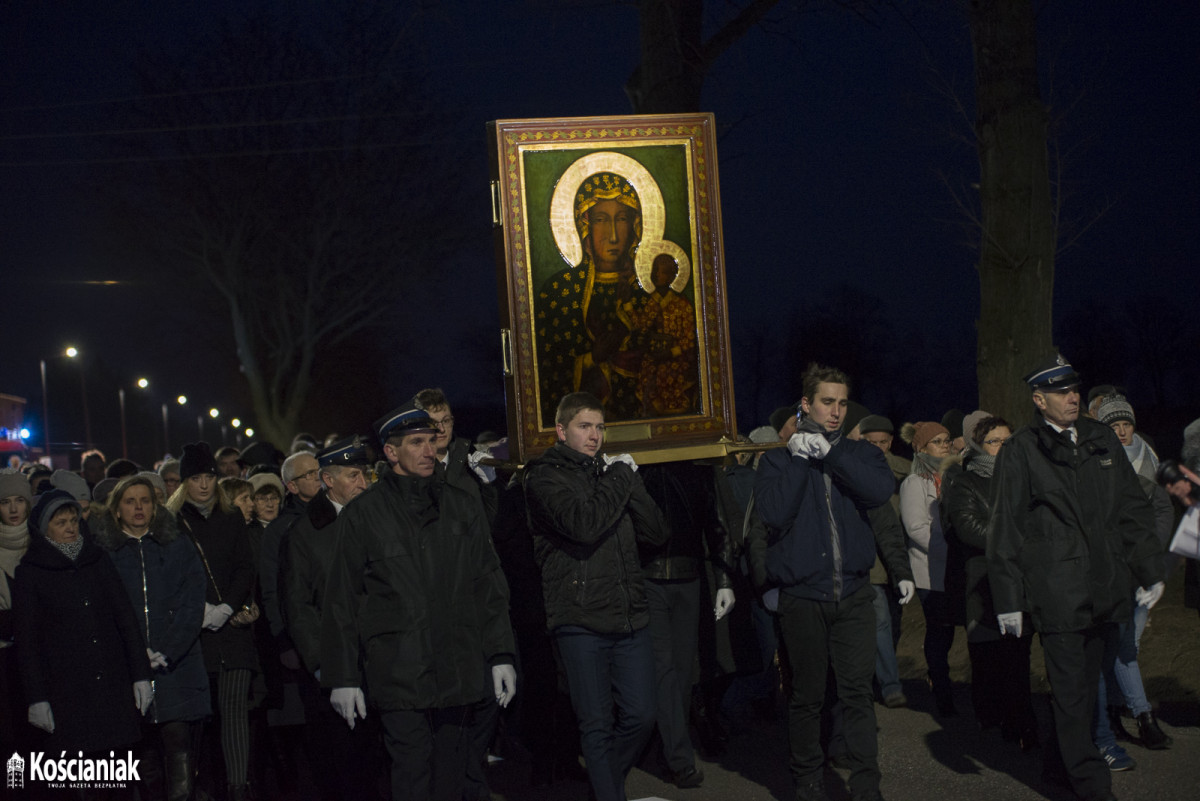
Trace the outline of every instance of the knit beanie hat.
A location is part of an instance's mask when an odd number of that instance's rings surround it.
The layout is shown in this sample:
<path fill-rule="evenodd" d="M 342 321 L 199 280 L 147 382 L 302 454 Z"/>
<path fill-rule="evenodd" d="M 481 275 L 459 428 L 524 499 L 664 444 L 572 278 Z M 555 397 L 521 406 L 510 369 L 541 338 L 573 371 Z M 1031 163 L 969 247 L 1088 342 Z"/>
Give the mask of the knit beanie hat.
<path fill-rule="evenodd" d="M 945 413 L 941 421 L 941 425 L 945 427 L 952 440 L 963 436 L 967 434 L 967 430 L 964 423 L 964 413 L 958 409 L 951 409 Z"/>
<path fill-rule="evenodd" d="M 978 446 L 982 444 L 975 439 L 975 430 L 979 423 L 985 419 L 993 416 L 991 413 L 983 410 L 976 410 L 965 416 L 962 422 L 962 432 L 964 437 L 968 442 Z"/>
<path fill-rule="evenodd" d="M 901 436 L 912 445 L 914 452 L 920 452 L 930 440 L 941 434 L 949 435 L 949 430 L 938 422 L 924 421 L 913 424 L 906 424 L 902 427 Z M 911 438 L 904 435 L 911 434 Z"/>
<path fill-rule="evenodd" d="M 50 483 L 54 488 L 66 491 L 77 501 L 91 500 L 92 494 L 86 482 L 79 474 L 67 470 L 57 469 L 51 476 Z"/>
<path fill-rule="evenodd" d="M 217 465 L 209 444 L 205 442 L 198 442 L 184 445 L 180 461 L 180 480 L 185 480 L 193 476 L 206 473 L 217 474 Z"/>
<path fill-rule="evenodd" d="M 53 489 L 39 495 L 30 517 L 30 521 L 36 528 L 37 532 L 44 536 L 50 521 L 59 510 L 69 507 L 73 507 L 77 513 L 82 514 L 82 510 L 78 502 L 66 491 L 59 489 Z"/>
<path fill-rule="evenodd" d="M 868 415 L 859 422 L 859 429 L 861 434 L 876 432 L 894 433 L 894 426 L 888 418 L 880 415 Z"/>
<path fill-rule="evenodd" d="M 27 477 L 18 470 L 8 468 L 0 470 L 0 498 L 5 498 L 13 496 L 23 496 L 32 506 L 33 498 L 30 483 Z"/>
<path fill-rule="evenodd" d="M 1184 441 L 1181 453 L 1181 461 L 1190 469 L 1194 471 L 1200 468 L 1200 417 L 1190 423 L 1184 430 Z"/>
<path fill-rule="evenodd" d="M 1110 425 L 1115 422 L 1124 420 L 1136 425 L 1136 421 L 1132 407 L 1124 396 L 1114 394 L 1106 396 L 1100 402 L 1096 410 L 1096 419 L 1103 424 Z"/>
<path fill-rule="evenodd" d="M 779 441 L 778 431 L 774 428 L 770 426 L 760 426 L 751 431 L 749 435 L 750 441 L 755 444 L 767 444 Z"/>
<path fill-rule="evenodd" d="M 137 477 L 147 479 L 157 490 L 166 495 L 166 485 L 164 480 L 157 472 L 151 471 L 142 471 L 137 474 Z"/>
<path fill-rule="evenodd" d="M 106 503 L 109 496 L 122 479 L 109 477 L 104 479 L 96 484 L 92 491 L 91 497 L 94 502 L 101 505 Z"/>

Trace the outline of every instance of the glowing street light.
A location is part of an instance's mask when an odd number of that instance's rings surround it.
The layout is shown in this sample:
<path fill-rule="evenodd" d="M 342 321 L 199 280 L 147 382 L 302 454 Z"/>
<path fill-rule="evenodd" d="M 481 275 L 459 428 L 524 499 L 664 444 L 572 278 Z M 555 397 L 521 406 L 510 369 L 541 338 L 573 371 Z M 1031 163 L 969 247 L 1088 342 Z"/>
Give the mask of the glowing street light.
<path fill-rule="evenodd" d="M 137 380 L 136 384 L 139 388 L 144 389 L 148 388 L 150 383 L 148 379 L 143 377 Z"/>
<path fill-rule="evenodd" d="M 211 418 L 216 419 L 219 417 L 220 413 L 218 409 L 214 407 L 210 409 L 208 413 Z"/>
<path fill-rule="evenodd" d="M 176 401 L 180 405 L 185 405 L 188 401 L 187 396 L 182 394 L 177 397 Z"/>
<path fill-rule="evenodd" d="M 64 354 L 65 355 L 70 358 L 75 358 L 78 356 L 79 352 L 75 347 L 71 346 L 65 349 Z"/>
<path fill-rule="evenodd" d="M 236 429 L 241 428 L 241 423 L 240 419 L 235 417 L 230 422 L 231 426 Z"/>
<path fill-rule="evenodd" d="M 248 426 L 245 430 L 245 435 L 249 438 L 254 436 L 254 429 L 249 427 Z"/>

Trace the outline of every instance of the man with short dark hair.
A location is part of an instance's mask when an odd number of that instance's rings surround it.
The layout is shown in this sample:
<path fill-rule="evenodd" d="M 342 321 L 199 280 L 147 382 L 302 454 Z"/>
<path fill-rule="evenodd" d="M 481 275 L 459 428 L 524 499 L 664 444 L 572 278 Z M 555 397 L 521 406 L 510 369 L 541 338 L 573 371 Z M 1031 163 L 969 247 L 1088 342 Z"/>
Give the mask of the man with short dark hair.
<path fill-rule="evenodd" d="M 338 518 L 338 534 L 326 589 L 320 656 L 321 684 L 332 689 L 330 702 L 353 729 L 357 718 L 366 716 L 367 697 L 378 710 L 391 762 L 392 799 L 462 799 L 469 750 L 466 746 L 473 706 L 490 695 L 505 707 L 515 694 L 514 643 L 508 616 L 508 589 L 489 536 L 487 520 L 476 487 L 451 479 L 437 468 L 434 428 L 427 413 L 410 403 L 377 421 L 376 430 L 391 468 L 370 491 L 357 497 Z M 490 666 L 491 683 L 484 683 Z"/>
<path fill-rule="evenodd" d="M 811 363 L 805 372 L 796 432 L 787 440 L 787 447 L 765 453 L 757 470 L 754 493 L 757 513 L 766 527 L 766 542 L 752 546 L 752 565 L 758 587 L 777 593 L 780 628 L 793 671 L 789 709 L 791 771 L 798 801 L 826 801 L 820 733 L 820 714 L 826 691 L 828 671 L 832 670 L 843 711 L 844 761 L 850 767 L 850 788 L 854 801 L 878 801 L 880 778 L 872 684 L 876 654 L 874 591 L 868 578 L 876 556 L 876 542 L 866 512 L 887 502 L 896 486 L 881 451 L 868 443 L 842 436 L 841 428 L 848 405 L 849 381 L 842 371 Z M 913 592 L 910 581 L 904 589 L 910 598 Z"/>
<path fill-rule="evenodd" d="M 992 495 L 994 507 L 987 538 L 988 572 L 1001 633 L 1021 636 L 1028 613 L 1043 645 L 1047 676 L 1051 684 L 1056 737 L 1072 789 L 1084 801 L 1113 800 L 1110 771 L 1116 757 L 1096 751 L 1091 732 L 1105 639 L 1113 625 L 1129 620 L 1133 596 L 1150 608 L 1163 592 L 1163 559 L 1153 528 L 1153 511 L 1115 434 L 1108 426 L 1080 416 L 1079 376 L 1059 354 L 1025 376 L 1039 420 L 1016 431 L 998 452 Z"/>
<path fill-rule="evenodd" d="M 630 454 L 600 455 L 605 433 L 604 409 L 598 398 L 580 391 L 561 398 L 556 415 L 557 442 L 527 465 L 524 487 L 536 558 L 541 569 L 548 631 L 555 637 L 567 676 L 569 692 L 579 721 L 582 750 L 597 801 L 625 801 L 624 780 L 644 747 L 655 721 L 655 662 L 649 625 L 649 610 L 637 544 L 662 545 L 668 537 L 660 512 L 636 475 L 636 464 Z"/>
<path fill-rule="evenodd" d="M 241 461 L 240 452 L 237 448 L 230 446 L 224 446 L 217 451 L 215 455 L 217 466 L 217 473 L 218 477 L 240 477 L 242 473 L 243 465 Z"/>

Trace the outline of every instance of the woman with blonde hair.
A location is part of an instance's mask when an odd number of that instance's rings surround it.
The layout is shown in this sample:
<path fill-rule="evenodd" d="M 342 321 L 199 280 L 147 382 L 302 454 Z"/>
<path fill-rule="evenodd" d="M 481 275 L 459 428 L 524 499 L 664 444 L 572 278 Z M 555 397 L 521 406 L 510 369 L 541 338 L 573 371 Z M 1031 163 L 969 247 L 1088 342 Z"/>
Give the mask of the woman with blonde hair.
<path fill-rule="evenodd" d="M 154 483 L 147 477 L 139 475 L 123 478 L 109 495 L 104 513 L 93 515 L 91 521 L 96 543 L 108 553 L 130 599 L 147 646 L 146 650 L 154 680 L 154 701 L 143 723 L 144 742 L 154 753 L 143 759 L 145 780 L 153 797 L 165 796 L 170 801 L 182 801 L 192 796 L 194 769 L 192 745 L 197 724 L 211 714 L 210 691 L 200 644 L 201 623 L 204 615 L 206 575 L 195 548 L 180 534 L 174 515 L 156 501 Z M 165 793 L 154 785 L 165 775 Z"/>

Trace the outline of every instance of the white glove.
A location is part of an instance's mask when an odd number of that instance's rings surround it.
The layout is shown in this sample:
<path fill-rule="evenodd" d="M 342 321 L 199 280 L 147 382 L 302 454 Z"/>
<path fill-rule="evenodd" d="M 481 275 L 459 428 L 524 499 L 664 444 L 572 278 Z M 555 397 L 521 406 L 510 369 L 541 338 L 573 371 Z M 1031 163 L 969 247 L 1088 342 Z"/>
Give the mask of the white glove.
<path fill-rule="evenodd" d="M 485 484 L 489 484 L 495 481 L 496 477 L 496 473 L 493 467 L 479 464 L 484 458 L 491 458 L 490 454 L 484 451 L 476 451 L 468 455 L 468 465 Z"/>
<path fill-rule="evenodd" d="M 166 668 L 168 663 L 166 657 L 160 652 L 147 648 L 146 652 L 149 659 L 150 667 L 153 670 L 157 668 Z"/>
<path fill-rule="evenodd" d="M 495 697 L 501 707 L 507 707 L 515 695 L 516 691 L 516 673 L 512 664 L 501 664 L 491 668 Z"/>
<path fill-rule="evenodd" d="M 220 629 L 228 620 L 232 616 L 233 610 L 229 605 L 224 603 L 215 606 L 206 602 L 203 621 L 203 628 L 214 631 Z"/>
<path fill-rule="evenodd" d="M 1001 635 L 1010 634 L 1018 638 L 1022 637 L 1023 617 L 1023 613 L 1019 612 L 997 614 L 997 618 Z"/>
<path fill-rule="evenodd" d="M 762 597 L 764 606 L 770 611 L 773 612 L 777 611 L 779 598 L 779 588 L 772 588 L 764 593 Z"/>
<path fill-rule="evenodd" d="M 788 448 L 793 455 L 808 458 L 823 459 L 828 453 L 831 447 L 825 436 L 819 433 L 807 432 L 798 432 L 788 439 Z"/>
<path fill-rule="evenodd" d="M 153 688 L 150 681 L 144 680 L 133 682 L 133 691 L 135 702 L 140 714 L 144 715 L 149 708 L 154 696 Z"/>
<path fill-rule="evenodd" d="M 49 702 L 44 701 L 31 704 L 28 708 L 28 722 L 34 726 L 49 733 L 53 733 L 55 729 L 54 720 Z"/>
<path fill-rule="evenodd" d="M 366 715 L 365 697 L 361 689 L 356 687 L 333 688 L 330 697 L 330 702 L 335 710 L 347 723 L 350 728 L 354 728 L 356 721 L 356 716 L 365 719 Z"/>
<path fill-rule="evenodd" d="M 1163 582 L 1158 582 L 1147 588 L 1139 587 L 1135 593 L 1135 598 L 1138 605 L 1145 606 L 1149 611 L 1160 600 L 1165 590 L 1165 586 Z"/>
<path fill-rule="evenodd" d="M 716 621 L 722 619 L 733 607 L 736 601 L 734 591 L 728 588 L 717 589 L 715 597 L 714 613 Z"/>
<path fill-rule="evenodd" d="M 897 583 L 897 589 L 900 595 L 899 600 L 899 605 L 904 605 L 910 602 L 916 596 L 916 589 L 913 581 L 906 580 L 902 580 Z"/>
<path fill-rule="evenodd" d="M 627 453 L 613 455 L 605 454 L 603 457 L 607 468 L 619 462 L 625 462 L 636 473 L 638 466 L 631 454 Z"/>

